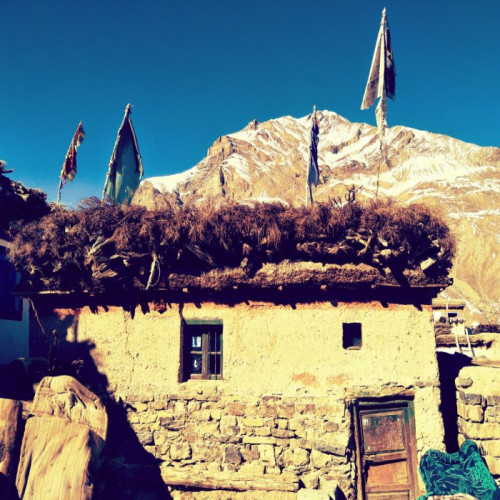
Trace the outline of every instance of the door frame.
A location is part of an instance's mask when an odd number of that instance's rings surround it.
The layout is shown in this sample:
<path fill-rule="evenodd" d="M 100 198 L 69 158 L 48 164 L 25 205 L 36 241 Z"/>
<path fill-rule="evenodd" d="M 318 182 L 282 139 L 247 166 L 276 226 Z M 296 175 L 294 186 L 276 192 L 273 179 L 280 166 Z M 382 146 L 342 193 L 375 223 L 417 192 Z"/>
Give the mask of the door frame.
<path fill-rule="evenodd" d="M 368 409 L 371 410 L 386 410 L 402 408 L 406 409 L 408 432 L 409 438 L 408 451 L 410 493 L 410 499 L 416 499 L 420 494 L 418 483 L 417 470 L 418 463 L 417 454 L 415 423 L 414 400 L 413 396 L 409 396 L 395 395 L 396 396 L 374 397 L 362 397 L 355 399 L 353 406 L 354 432 L 356 452 L 357 486 L 357 500 L 365 500 L 366 496 L 365 491 L 365 482 L 362 459 L 362 440 L 360 422 L 360 411 Z"/>

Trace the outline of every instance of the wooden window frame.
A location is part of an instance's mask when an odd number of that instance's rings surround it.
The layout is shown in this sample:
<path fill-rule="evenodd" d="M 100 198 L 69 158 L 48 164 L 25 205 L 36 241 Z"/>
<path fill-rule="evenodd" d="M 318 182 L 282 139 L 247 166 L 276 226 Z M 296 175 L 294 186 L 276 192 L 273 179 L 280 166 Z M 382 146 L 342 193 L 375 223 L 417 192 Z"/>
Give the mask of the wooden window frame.
<path fill-rule="evenodd" d="M 185 382 L 189 380 L 223 380 L 223 324 L 221 319 L 183 319 L 181 326 L 181 358 L 179 374 L 179 382 Z M 191 334 L 189 330 L 191 326 L 201 327 L 205 326 L 208 328 L 212 327 L 214 330 L 201 331 L 202 342 L 201 349 L 193 349 L 189 341 Z M 201 355 L 202 361 L 202 366 L 201 373 L 197 374 L 190 371 L 190 358 L 193 354 L 197 354 Z M 220 351 L 210 351 L 210 338 L 211 334 L 220 335 Z M 219 356 L 219 373 L 210 373 L 210 356 Z"/>

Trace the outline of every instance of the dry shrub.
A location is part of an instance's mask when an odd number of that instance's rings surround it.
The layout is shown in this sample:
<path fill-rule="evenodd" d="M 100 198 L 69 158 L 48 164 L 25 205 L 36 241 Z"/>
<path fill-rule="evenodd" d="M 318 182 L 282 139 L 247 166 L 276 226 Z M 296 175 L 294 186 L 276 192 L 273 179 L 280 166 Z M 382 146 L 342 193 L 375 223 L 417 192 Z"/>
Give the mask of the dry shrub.
<path fill-rule="evenodd" d="M 14 242 L 11 258 L 19 269 L 24 271 L 32 288 L 95 289 L 114 287 L 145 288 L 152 260 L 156 259 L 160 265 L 161 285 L 171 271 L 197 275 L 210 268 L 237 267 L 246 257 L 256 266 L 264 262 L 278 262 L 285 259 L 300 259 L 344 263 L 348 258 L 354 263 L 363 262 L 373 265 L 382 248 L 405 249 L 404 268 L 416 269 L 423 258 L 430 254 L 441 263 L 433 271 L 436 276 L 446 276 L 454 250 L 454 241 L 440 215 L 424 205 L 401 206 L 393 202 L 373 202 L 365 206 L 358 203 L 349 203 L 340 208 L 330 204 L 317 204 L 310 208 L 295 208 L 277 204 L 256 204 L 251 206 L 234 204 L 170 207 L 152 212 L 138 206 L 122 206 L 103 203 L 94 198 L 85 200 L 75 211 L 57 208 L 40 220 L 23 226 Z M 349 251 L 341 254 L 323 251 L 324 244 L 337 245 Z M 370 251 L 366 251 L 367 241 L 371 244 Z M 315 249 L 308 254 L 308 248 Z"/>

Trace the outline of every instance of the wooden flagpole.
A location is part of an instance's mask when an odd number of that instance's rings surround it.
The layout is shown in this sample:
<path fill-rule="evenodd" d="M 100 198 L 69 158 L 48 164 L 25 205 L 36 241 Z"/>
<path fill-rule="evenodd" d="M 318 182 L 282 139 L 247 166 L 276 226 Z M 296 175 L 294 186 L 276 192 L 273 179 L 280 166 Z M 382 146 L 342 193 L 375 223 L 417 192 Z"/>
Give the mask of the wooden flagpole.
<path fill-rule="evenodd" d="M 313 200 L 312 187 L 310 183 L 309 182 L 309 171 L 311 163 L 311 150 L 310 148 L 311 144 L 310 142 L 309 149 L 309 162 L 307 167 L 306 176 L 306 180 L 305 201 L 305 205 L 307 208 L 307 199 L 309 195 L 309 197 L 311 207 L 313 204 Z M 311 116 L 312 121 L 313 120 L 315 116 L 316 112 L 316 105 L 313 105 L 313 112 Z M 311 126 L 311 131 L 312 129 L 312 124 Z"/>
<path fill-rule="evenodd" d="M 58 191 L 56 204 L 60 204 L 60 200 L 62 187 L 62 176 L 60 176 Z"/>

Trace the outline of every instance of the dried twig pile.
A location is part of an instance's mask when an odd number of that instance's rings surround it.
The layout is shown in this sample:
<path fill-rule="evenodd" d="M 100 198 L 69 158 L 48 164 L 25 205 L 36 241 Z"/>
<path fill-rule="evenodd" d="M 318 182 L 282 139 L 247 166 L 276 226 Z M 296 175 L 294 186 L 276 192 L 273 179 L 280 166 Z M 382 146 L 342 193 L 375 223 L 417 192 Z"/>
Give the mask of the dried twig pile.
<path fill-rule="evenodd" d="M 17 182 L 13 181 L 0 173 L 0 237 L 10 239 L 13 227 L 35 219 L 48 213 L 50 209 L 46 202 L 46 196 L 42 191 L 28 188 Z"/>
<path fill-rule="evenodd" d="M 199 286 L 222 288 L 226 285 L 216 282 L 231 274 L 234 282 L 244 284 L 266 265 L 293 261 L 337 264 L 350 269 L 352 283 L 353 265 L 366 269 L 368 265 L 382 276 L 392 273 L 394 277 L 410 270 L 421 274 L 420 283 L 443 283 L 446 279 L 454 252 L 454 242 L 446 223 L 428 207 L 421 205 L 399 206 L 392 202 L 374 202 L 366 206 L 353 202 L 339 208 L 329 204 L 319 204 L 309 208 L 293 208 L 275 204 L 204 206 L 186 206 L 158 211 L 151 211 L 135 206 L 126 207 L 100 203 L 97 199 L 89 199 L 76 210 L 57 209 L 37 222 L 22 227 L 14 242 L 11 258 L 17 267 L 25 272 L 25 286 L 35 290 L 103 291 L 113 289 L 172 289 L 176 277 L 195 280 Z"/>

